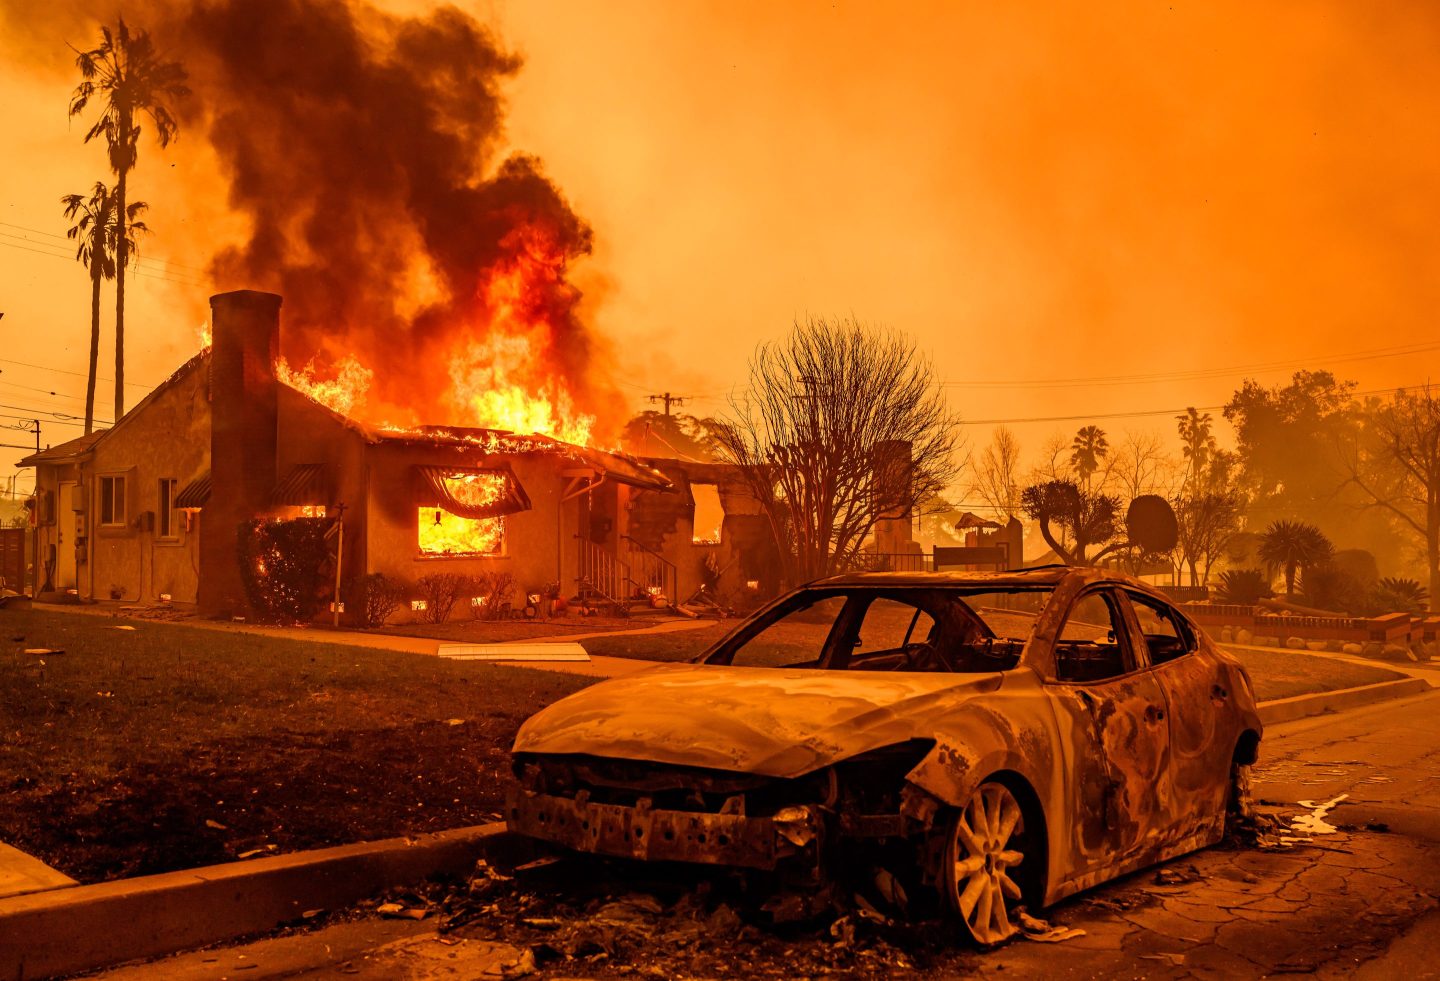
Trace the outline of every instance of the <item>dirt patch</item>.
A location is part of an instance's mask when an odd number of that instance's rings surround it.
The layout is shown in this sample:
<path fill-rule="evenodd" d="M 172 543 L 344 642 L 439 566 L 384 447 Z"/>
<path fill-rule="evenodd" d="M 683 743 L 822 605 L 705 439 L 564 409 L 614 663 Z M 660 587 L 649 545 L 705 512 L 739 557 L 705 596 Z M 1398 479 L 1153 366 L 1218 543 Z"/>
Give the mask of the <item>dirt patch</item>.
<path fill-rule="evenodd" d="M 0 620 L 0 792 L 0 838 L 84 882 L 165 871 L 240 858 L 463 826 L 494 819 L 509 782 L 508 751 L 515 732 L 527 716 L 593 679 L 393 652 L 79 615 L 2 611 Z M 41 656 L 22 653 L 30 645 L 64 649 L 64 654 Z"/>

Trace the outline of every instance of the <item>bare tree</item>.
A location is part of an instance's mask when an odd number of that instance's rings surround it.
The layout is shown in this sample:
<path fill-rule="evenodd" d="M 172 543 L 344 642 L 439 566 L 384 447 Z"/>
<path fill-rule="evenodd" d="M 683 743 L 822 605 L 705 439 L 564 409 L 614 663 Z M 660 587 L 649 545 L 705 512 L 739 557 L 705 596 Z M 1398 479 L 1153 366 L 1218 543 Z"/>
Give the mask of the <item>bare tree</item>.
<path fill-rule="evenodd" d="M 1236 493 L 1217 492 L 1177 496 L 1172 503 L 1178 529 L 1175 555 L 1179 564 L 1188 568 L 1191 586 L 1206 585 L 1212 566 L 1239 532 L 1243 510 L 1243 499 Z"/>
<path fill-rule="evenodd" d="M 1022 513 L 1021 493 L 1022 485 L 1019 470 L 1020 448 L 1014 433 L 1004 426 L 996 426 L 990 444 L 985 448 L 978 461 L 972 465 L 974 475 L 973 492 L 990 507 L 1005 521 Z"/>
<path fill-rule="evenodd" d="M 812 319 L 796 323 L 786 339 L 758 347 L 751 361 L 747 394 L 732 400 L 730 414 L 716 435 L 721 457 L 737 465 L 764 510 L 779 542 L 787 580 L 794 583 L 850 568 L 879 519 L 908 517 L 920 502 L 938 493 L 958 475 L 961 440 L 958 422 L 935 381 L 931 365 L 902 334 L 868 328 L 851 320 Z"/>
<path fill-rule="evenodd" d="M 1146 494 L 1156 494 L 1169 498 L 1179 477 L 1181 467 L 1167 452 L 1164 438 L 1157 432 L 1127 432 L 1117 447 L 1113 446 L 1104 461 L 1102 478 L 1098 485 L 1100 489 L 1115 493 L 1123 500 L 1129 501 Z"/>
<path fill-rule="evenodd" d="M 1369 505 L 1389 512 L 1400 526 L 1420 540 L 1427 563 L 1430 597 L 1440 596 L 1440 399 L 1430 384 L 1416 391 L 1398 391 L 1390 402 L 1368 406 L 1360 438 L 1346 446 L 1344 455 L 1350 482 L 1363 493 Z"/>

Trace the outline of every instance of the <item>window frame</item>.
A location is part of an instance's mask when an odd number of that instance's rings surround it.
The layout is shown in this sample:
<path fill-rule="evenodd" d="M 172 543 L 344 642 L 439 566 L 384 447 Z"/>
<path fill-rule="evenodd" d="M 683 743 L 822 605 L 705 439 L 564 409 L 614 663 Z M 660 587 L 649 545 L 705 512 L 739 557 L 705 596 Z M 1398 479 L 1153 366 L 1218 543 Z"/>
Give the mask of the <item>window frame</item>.
<path fill-rule="evenodd" d="M 510 528 L 507 519 L 512 515 L 504 514 L 488 518 L 466 518 L 449 511 L 439 504 L 431 505 L 416 505 L 416 523 L 414 529 L 415 554 L 418 561 L 455 560 L 498 559 L 509 557 Z M 499 546 L 494 552 L 426 552 L 420 545 L 420 534 L 424 512 L 444 512 L 454 519 L 465 521 L 494 521 L 499 523 Z"/>
<path fill-rule="evenodd" d="M 160 477 L 157 483 L 157 504 L 156 539 L 165 542 L 175 542 L 180 540 L 181 524 L 179 517 L 180 511 L 174 503 L 179 490 L 177 479 L 172 477 Z"/>
<path fill-rule="evenodd" d="M 122 528 L 128 526 L 128 473 L 106 473 L 96 475 L 96 527 L 109 529 Z M 115 489 L 118 485 L 120 492 L 119 499 L 120 507 L 117 521 L 115 512 Z M 108 521 L 106 515 L 107 505 L 110 512 Z M 107 486 L 110 492 L 107 500 L 106 492 Z"/>
<path fill-rule="evenodd" d="M 1113 583 L 1098 583 L 1082 589 L 1069 602 L 1055 630 L 1055 634 L 1050 646 L 1049 670 L 1051 674 L 1046 683 L 1067 686 L 1089 687 L 1106 685 L 1139 674 L 1150 667 L 1147 650 L 1142 661 L 1140 646 L 1136 644 L 1131 623 L 1132 612 L 1127 609 L 1123 592 Z M 1124 669 L 1119 673 L 1103 678 L 1087 680 L 1064 679 L 1060 675 L 1057 649 L 1062 642 L 1061 637 L 1077 605 L 1085 599 L 1097 594 L 1102 597 L 1110 611 L 1113 626 L 1117 631 L 1116 643 L 1120 650 Z"/>
<path fill-rule="evenodd" d="M 1130 588 L 1122 588 L 1121 592 L 1129 609 L 1128 614 L 1135 636 L 1135 646 L 1143 651 L 1146 664 L 1150 667 L 1157 668 L 1179 661 L 1197 653 L 1199 649 L 1199 639 L 1193 627 L 1174 606 L 1160 599 Z M 1144 605 L 1162 610 L 1168 615 L 1163 618 L 1174 624 L 1178 637 L 1185 643 L 1185 651 L 1164 661 L 1156 662 L 1151 653 L 1148 639 L 1138 614 L 1137 605 Z"/>

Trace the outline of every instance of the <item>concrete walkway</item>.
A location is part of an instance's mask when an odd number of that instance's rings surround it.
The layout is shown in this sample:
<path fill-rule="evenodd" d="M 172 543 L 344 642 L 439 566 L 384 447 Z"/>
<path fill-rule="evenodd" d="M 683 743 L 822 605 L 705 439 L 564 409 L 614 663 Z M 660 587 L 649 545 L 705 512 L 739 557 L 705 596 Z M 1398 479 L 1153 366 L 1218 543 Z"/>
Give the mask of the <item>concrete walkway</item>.
<path fill-rule="evenodd" d="M 56 613 L 136 620 L 162 628 L 177 625 L 222 632 L 251 634 L 293 640 L 443 657 L 443 645 L 462 642 L 394 634 L 386 634 L 355 630 L 340 630 L 310 625 L 289 627 L 199 619 L 169 620 L 132 616 L 122 609 L 102 604 L 89 605 L 34 603 L 33 609 Z M 591 655 L 589 662 L 506 661 L 506 665 L 596 677 L 608 677 L 632 673 L 660 663 L 638 659 Z M 557 634 L 492 642 L 498 645 L 546 642 L 570 642 L 603 637 L 662 634 L 714 626 L 717 620 L 684 620 L 663 621 L 650 626 L 626 629 Z"/>
<path fill-rule="evenodd" d="M 0 843 L 0 898 L 15 896 L 77 885 L 76 881 L 31 856 L 8 845 Z"/>

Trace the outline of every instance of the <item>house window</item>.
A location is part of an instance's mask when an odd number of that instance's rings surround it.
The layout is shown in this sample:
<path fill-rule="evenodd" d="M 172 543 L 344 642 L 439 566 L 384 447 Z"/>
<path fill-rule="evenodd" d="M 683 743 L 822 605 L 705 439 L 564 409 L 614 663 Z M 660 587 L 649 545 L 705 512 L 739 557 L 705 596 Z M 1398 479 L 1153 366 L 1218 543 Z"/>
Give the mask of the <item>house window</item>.
<path fill-rule="evenodd" d="M 720 543 L 723 520 L 725 515 L 718 492 L 718 487 L 714 484 L 697 484 L 691 484 L 691 492 L 694 502 L 694 513 L 692 529 L 692 543 L 696 545 L 715 545 Z"/>
<path fill-rule="evenodd" d="M 125 525 L 126 521 L 126 478 L 122 476 L 99 476 L 99 524 L 107 526 Z"/>
<path fill-rule="evenodd" d="M 505 520 L 504 516 L 474 519 L 458 516 L 437 506 L 427 506 L 418 508 L 418 544 L 421 555 L 477 556 L 496 556 L 504 554 Z"/>
<path fill-rule="evenodd" d="M 173 478 L 159 478 L 158 509 L 158 537 L 164 539 L 178 538 L 179 529 L 178 512 L 174 503 L 178 482 Z"/>

